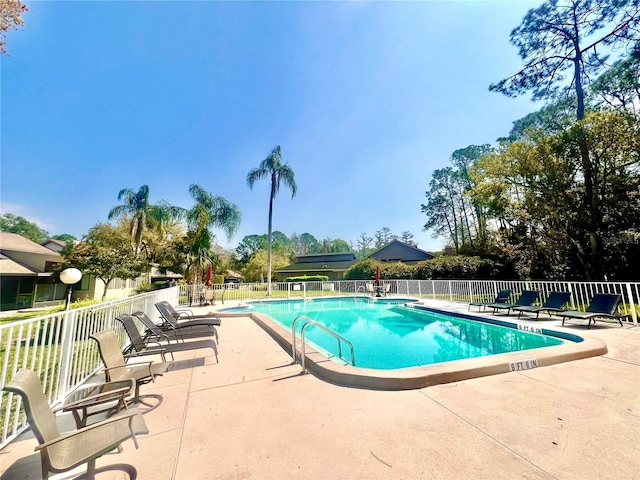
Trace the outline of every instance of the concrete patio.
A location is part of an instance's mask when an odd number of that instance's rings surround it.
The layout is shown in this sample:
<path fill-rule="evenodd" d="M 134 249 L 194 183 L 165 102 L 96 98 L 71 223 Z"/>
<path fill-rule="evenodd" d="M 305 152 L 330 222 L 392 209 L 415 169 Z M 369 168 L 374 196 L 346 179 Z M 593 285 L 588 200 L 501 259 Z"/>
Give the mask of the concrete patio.
<path fill-rule="evenodd" d="M 608 344 L 609 354 L 567 363 L 407 391 L 374 391 L 336 386 L 309 375 L 300 375 L 300 365 L 291 365 L 291 356 L 249 317 L 224 318 L 220 331 L 219 364 L 213 356 L 204 357 L 203 365 L 171 371 L 152 384 L 142 387 L 142 394 L 162 394 L 164 403 L 144 416 L 151 434 L 140 436 L 138 451 L 130 440 L 124 444 L 124 451 L 103 456 L 97 465 L 126 462 L 135 465 L 140 479 L 356 479 L 607 479 L 640 479 L 640 327 L 599 321 L 591 330 L 577 325 L 563 327 L 577 335 L 599 337 Z M 36 443 L 28 431 L 0 453 L 0 472 L 4 472 L 16 459 L 31 454 Z M 176 360 L 188 360 L 210 353 L 205 351 L 177 354 Z M 97 478 L 124 479 L 121 473 L 107 473 Z M 439 303 L 439 307 L 461 309 L 460 304 Z M 19 478 L 39 478 L 38 462 L 32 475 Z M 557 327 L 559 320 L 547 320 L 543 325 Z"/>

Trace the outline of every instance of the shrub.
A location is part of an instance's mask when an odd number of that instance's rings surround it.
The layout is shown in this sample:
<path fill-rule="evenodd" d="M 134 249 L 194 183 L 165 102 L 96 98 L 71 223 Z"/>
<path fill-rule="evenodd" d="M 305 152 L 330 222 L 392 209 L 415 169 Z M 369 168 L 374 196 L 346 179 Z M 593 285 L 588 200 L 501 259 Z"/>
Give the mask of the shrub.
<path fill-rule="evenodd" d="M 306 276 L 301 276 L 289 277 L 284 280 L 287 282 L 324 282 L 329 280 L 329 277 L 325 275 L 304 275 Z"/>
<path fill-rule="evenodd" d="M 410 265 L 399 262 L 395 263 L 384 263 L 369 259 L 360 262 L 352 266 L 345 274 L 345 279 L 352 280 L 371 280 L 375 278 L 376 267 L 380 268 L 380 279 L 416 279 L 420 280 L 431 279 L 481 279 L 499 278 L 501 274 L 501 269 L 499 264 L 491 260 L 465 256 L 443 256 Z"/>
<path fill-rule="evenodd" d="M 374 279 L 375 277 L 376 266 L 380 267 L 381 263 L 371 259 L 367 259 L 357 263 L 348 269 L 345 273 L 344 278 L 347 280 L 370 279 Z"/>

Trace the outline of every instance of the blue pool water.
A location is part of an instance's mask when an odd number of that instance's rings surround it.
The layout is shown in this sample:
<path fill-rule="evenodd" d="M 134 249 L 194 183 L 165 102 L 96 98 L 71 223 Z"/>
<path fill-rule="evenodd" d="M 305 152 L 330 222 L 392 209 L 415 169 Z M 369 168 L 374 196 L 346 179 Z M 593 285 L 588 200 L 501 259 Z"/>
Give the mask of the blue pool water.
<path fill-rule="evenodd" d="M 225 311 L 253 311 L 266 314 L 290 330 L 293 322 L 299 315 L 304 315 L 322 324 L 349 340 L 354 345 L 356 366 L 360 367 L 387 370 L 414 367 L 438 363 L 563 344 L 562 340 L 553 337 L 431 311 L 403 306 L 407 302 L 373 300 L 366 297 L 294 300 L 253 303 L 249 306 L 230 309 Z M 313 325 L 305 329 L 306 339 L 333 355 L 338 356 L 337 340 Z M 349 349 L 343 344 L 343 358 L 350 359 Z M 297 331 L 305 321 L 299 321 L 297 325 Z"/>

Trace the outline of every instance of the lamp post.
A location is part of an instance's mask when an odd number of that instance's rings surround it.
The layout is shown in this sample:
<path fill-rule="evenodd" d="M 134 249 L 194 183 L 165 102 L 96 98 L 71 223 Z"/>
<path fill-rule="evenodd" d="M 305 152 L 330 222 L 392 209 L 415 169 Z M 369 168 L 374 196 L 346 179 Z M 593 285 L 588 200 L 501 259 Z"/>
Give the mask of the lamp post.
<path fill-rule="evenodd" d="M 60 273 L 60 280 L 68 286 L 67 297 L 66 301 L 65 310 L 69 309 L 70 299 L 71 299 L 72 285 L 80 281 L 82 277 L 82 273 L 79 269 L 75 268 L 67 268 Z"/>

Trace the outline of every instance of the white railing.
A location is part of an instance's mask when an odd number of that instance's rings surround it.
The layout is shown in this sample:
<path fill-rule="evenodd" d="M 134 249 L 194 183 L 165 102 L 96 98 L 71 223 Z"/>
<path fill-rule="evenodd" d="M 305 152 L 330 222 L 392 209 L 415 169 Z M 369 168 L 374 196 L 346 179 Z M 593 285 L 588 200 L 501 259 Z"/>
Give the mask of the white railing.
<path fill-rule="evenodd" d="M 142 310 L 152 318 L 158 317 L 154 304 L 165 299 L 174 305 L 178 303 L 179 288 L 173 287 L 122 299 L 29 319 L 0 324 L 0 388 L 7 384 L 18 369 L 27 368 L 36 371 L 40 377 L 46 397 L 51 405 L 58 405 L 75 389 L 100 369 L 102 365 L 97 349 L 97 344 L 89 338 L 93 333 L 106 329 L 114 329 L 123 347 L 127 342 L 127 337 L 119 322 L 115 321 L 116 315 Z M 26 428 L 25 416 L 20 411 L 21 401 L 19 396 L 0 391 L 0 449 Z"/>
<path fill-rule="evenodd" d="M 539 290 L 541 302 L 553 291 L 564 291 L 571 292 L 571 297 L 567 307 L 571 309 L 584 310 L 595 293 L 616 293 L 623 296 L 619 311 L 627 316 L 636 325 L 640 314 L 640 282 L 583 282 L 561 281 L 502 281 L 480 280 L 382 280 L 383 285 L 390 284 L 389 295 L 406 295 L 414 297 L 437 299 L 463 303 L 470 303 L 494 298 L 501 289 L 510 289 L 514 298 L 524 290 Z M 272 298 L 299 298 L 340 295 L 355 295 L 363 290 L 373 280 L 357 280 L 351 281 L 305 282 L 272 282 Z M 245 283 L 241 284 L 217 284 L 210 287 L 221 293 L 215 297 L 229 303 L 252 301 L 268 298 L 267 284 L 263 283 Z M 205 285 L 182 285 L 180 293 L 180 304 L 200 305 Z"/>
<path fill-rule="evenodd" d="M 123 299 L 16 322 L 0 324 L 0 388 L 4 386 L 19 368 L 30 368 L 40 375 L 46 396 L 52 405 L 60 404 L 75 389 L 102 367 L 95 342 L 88 339 L 92 333 L 108 328 L 116 331 L 123 347 L 127 338 L 119 322 L 115 321 L 116 315 L 142 310 L 152 318 L 158 318 L 154 305 L 158 301 L 166 300 L 173 304 L 199 304 L 203 285 L 168 288 Z M 493 298 L 499 290 L 509 288 L 515 296 L 524 290 L 539 290 L 543 300 L 552 291 L 570 291 L 571 299 L 568 308 L 583 310 L 588 304 L 594 293 L 617 293 L 622 295 L 620 313 L 627 314 L 634 325 L 638 324 L 640 293 L 640 282 L 574 282 L 516 281 L 438 280 L 383 280 L 383 284 L 390 284 L 390 295 L 430 298 L 464 303 Z M 308 282 L 301 283 L 281 282 L 272 283 L 272 298 L 299 298 L 342 295 L 355 295 L 373 280 L 352 281 Z M 0 449 L 26 428 L 19 397 L 0 391 Z M 230 284 L 212 286 L 225 296 L 216 295 L 217 303 L 221 297 L 230 305 L 267 298 L 266 284 Z"/>

